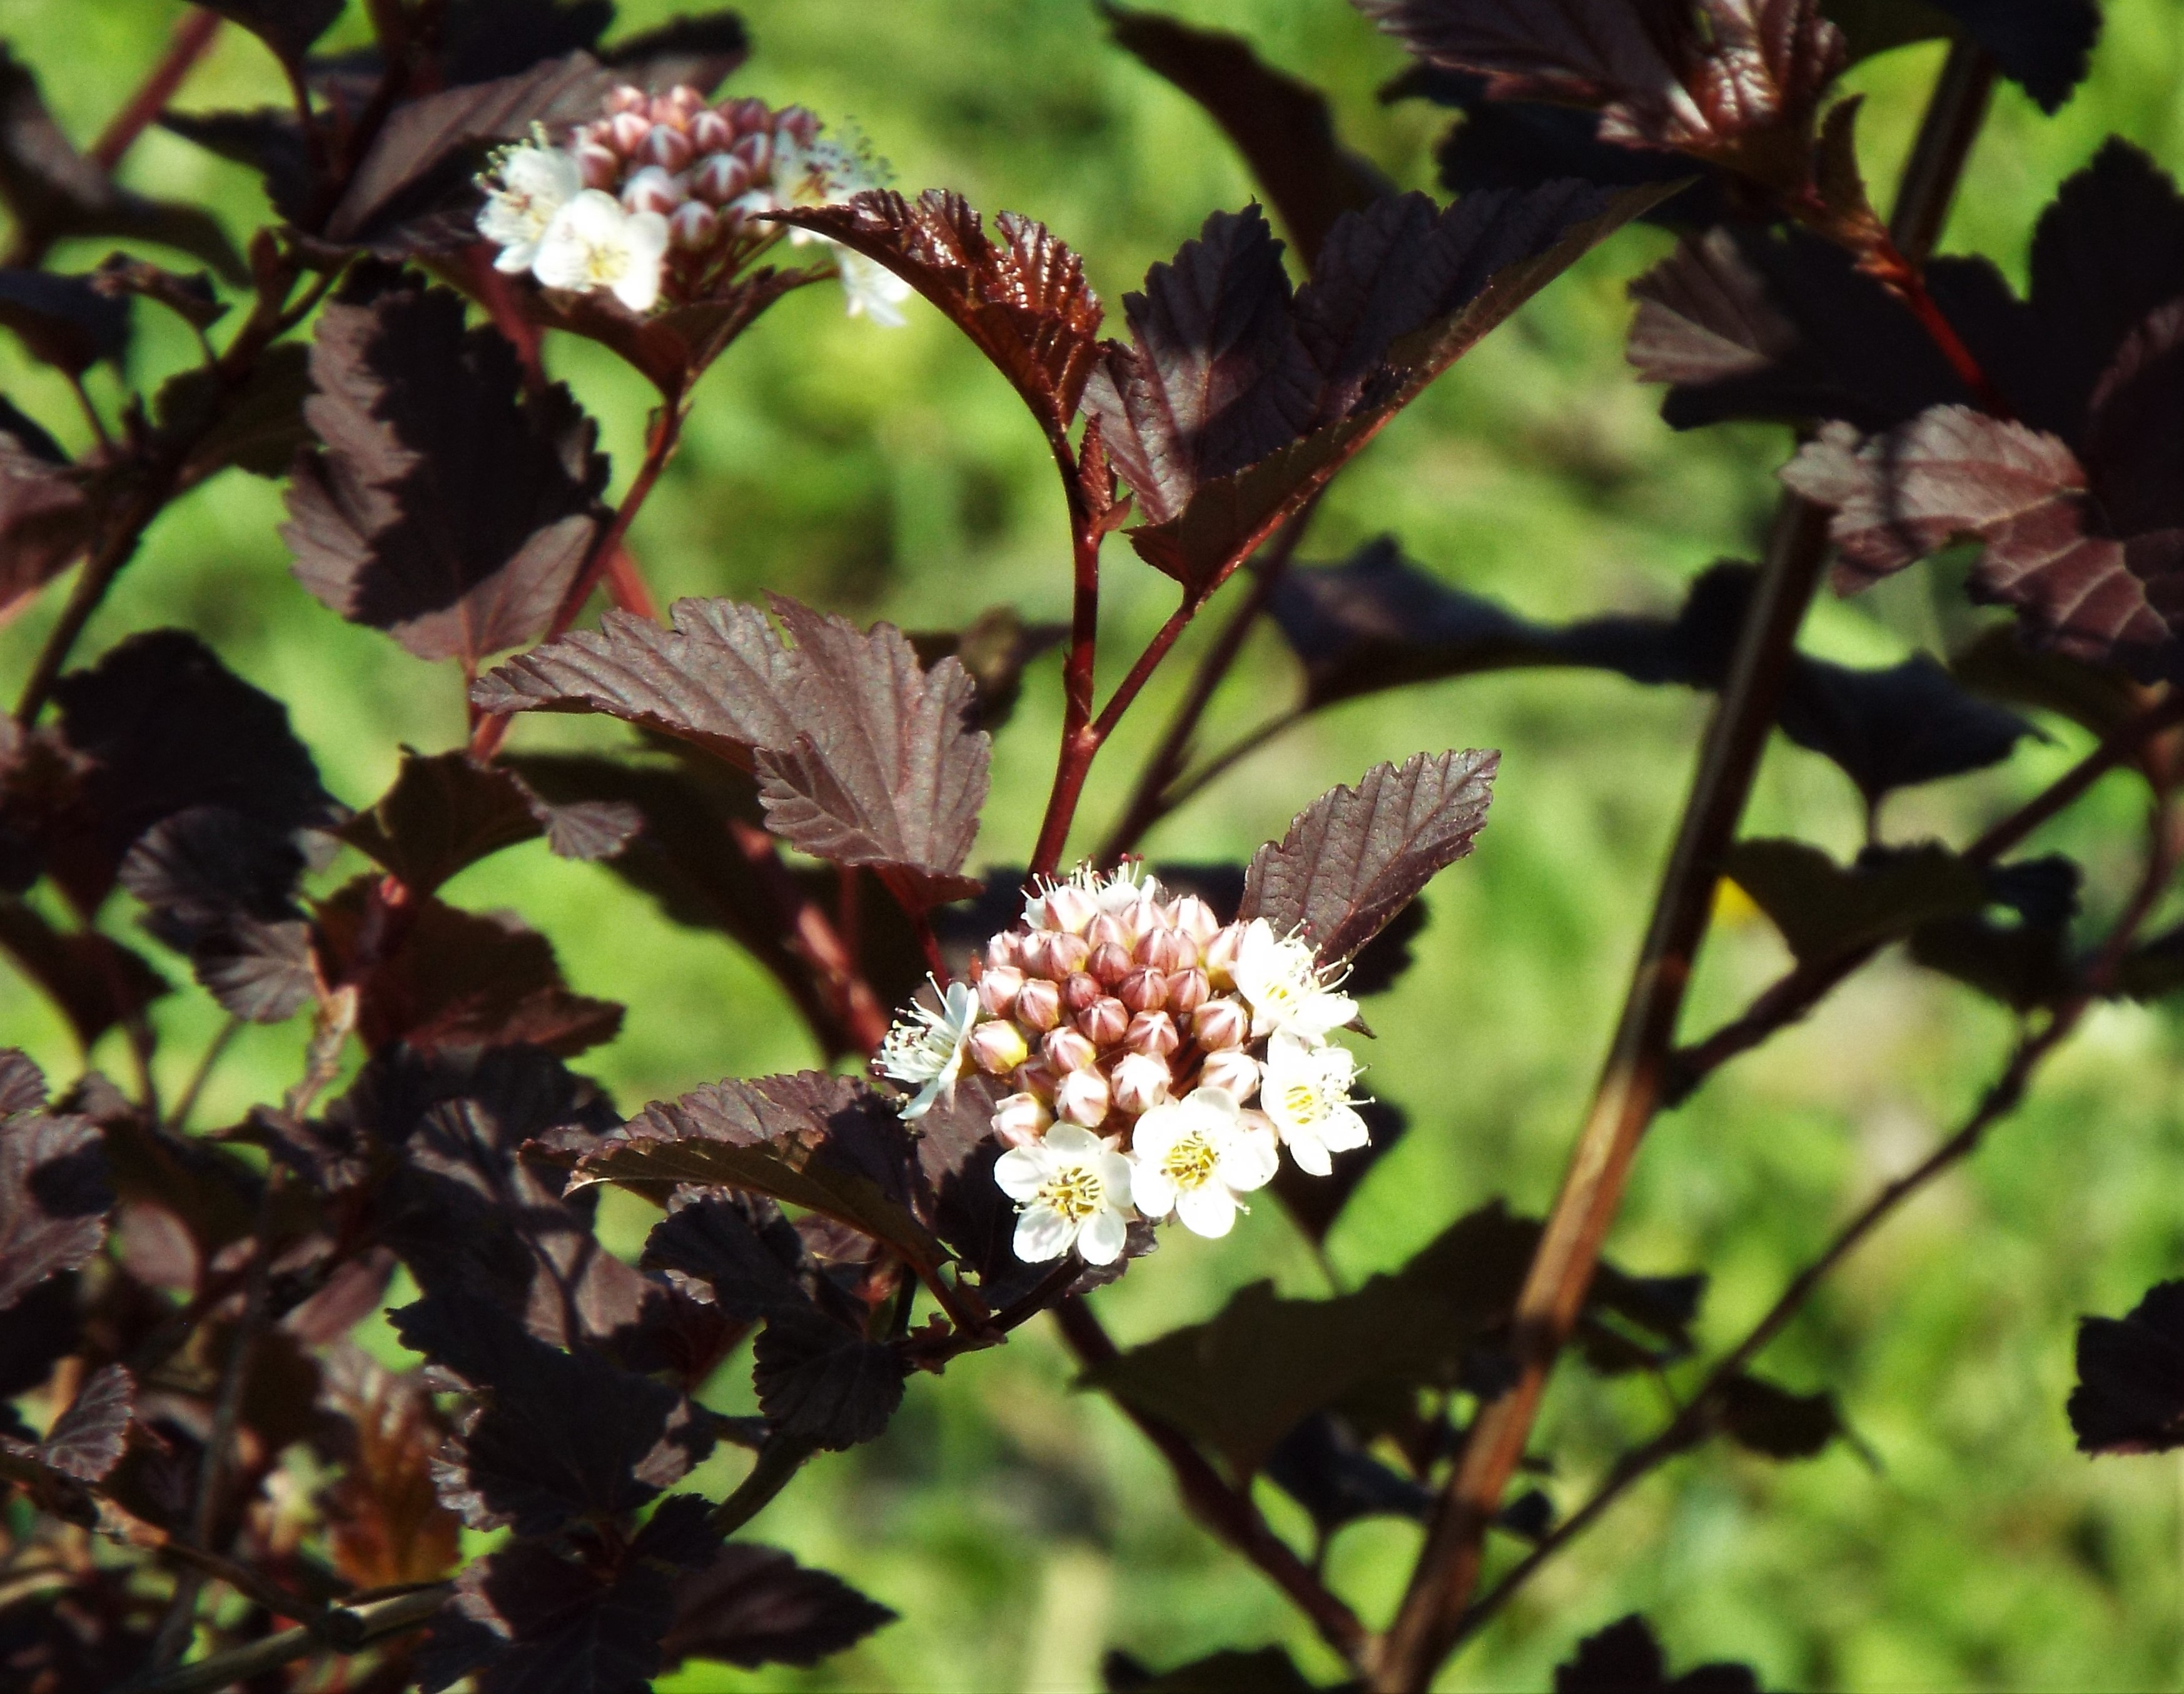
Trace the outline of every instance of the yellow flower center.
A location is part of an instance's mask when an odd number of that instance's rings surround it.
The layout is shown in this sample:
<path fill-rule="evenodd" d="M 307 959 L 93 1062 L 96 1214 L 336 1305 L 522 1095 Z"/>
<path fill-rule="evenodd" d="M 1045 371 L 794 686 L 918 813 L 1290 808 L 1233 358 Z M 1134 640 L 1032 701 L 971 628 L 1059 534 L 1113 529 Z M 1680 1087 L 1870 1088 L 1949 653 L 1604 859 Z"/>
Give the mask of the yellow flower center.
<path fill-rule="evenodd" d="M 1079 1166 L 1065 1170 L 1046 1182 L 1038 1190 L 1036 1198 L 1071 1223 L 1078 1223 L 1096 1214 L 1103 1207 L 1105 1195 L 1103 1180 L 1090 1167 Z"/>
<path fill-rule="evenodd" d="M 1178 1140 L 1162 1159 L 1162 1168 L 1179 1190 L 1194 1190 L 1212 1179 L 1217 1159 L 1217 1151 L 1202 1131 L 1193 1130 Z"/>
<path fill-rule="evenodd" d="M 587 244 L 584 263 L 585 274 L 595 286 L 609 286 L 621 278 L 628 268 L 629 256 L 626 248 L 617 244 Z"/>
<path fill-rule="evenodd" d="M 1284 1089 L 1282 1098 L 1284 1107 L 1291 1122 L 1309 1123 L 1323 1115 L 1323 1102 L 1318 1090 L 1305 1082 L 1292 1082 Z"/>

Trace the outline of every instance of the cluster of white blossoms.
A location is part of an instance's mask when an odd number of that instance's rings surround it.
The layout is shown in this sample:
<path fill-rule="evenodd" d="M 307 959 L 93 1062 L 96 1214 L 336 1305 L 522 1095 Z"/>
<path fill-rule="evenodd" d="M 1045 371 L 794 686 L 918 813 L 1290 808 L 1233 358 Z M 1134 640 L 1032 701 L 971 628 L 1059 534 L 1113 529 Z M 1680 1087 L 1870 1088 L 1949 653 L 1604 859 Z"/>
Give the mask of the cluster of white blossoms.
<path fill-rule="evenodd" d="M 880 1073 L 916 1089 L 901 1106 L 905 1119 L 919 1118 L 970 1069 L 1002 1079 L 1015 1090 L 998 1103 L 991 1128 L 1008 1149 L 995 1163 L 997 1182 L 1019 1209 L 1014 1249 L 1025 1262 L 1055 1260 L 1073 1248 L 1088 1263 L 1109 1264 L 1122 1253 L 1129 1221 L 1175 1219 L 1201 1236 L 1227 1234 L 1245 1196 L 1273 1179 L 1281 1146 L 1302 1171 L 1326 1175 L 1334 1152 L 1366 1144 L 1368 1133 L 1351 1092 L 1358 1069 L 1352 1053 L 1328 1039 L 1357 1012 L 1303 940 L 1277 935 L 1264 919 L 1223 925 L 1201 898 L 1169 895 L 1133 862 L 1106 876 L 1084 869 L 1028 899 L 1022 926 L 994 936 L 967 974 L 897 1023 L 874 1062 Z"/>
<path fill-rule="evenodd" d="M 769 215 L 788 207 L 833 203 L 878 184 L 875 172 L 857 152 L 821 137 L 819 120 L 801 107 L 775 109 L 749 98 L 712 105 L 688 86 L 656 97 L 625 85 L 608 95 L 600 120 L 577 126 L 558 142 L 539 130 L 532 142 L 504 149 L 481 182 L 488 198 L 476 222 L 481 234 L 501 248 L 495 266 L 509 275 L 528 271 L 546 287 L 577 292 L 608 291 L 633 312 L 704 299 L 717 293 L 783 231 Z M 909 287 L 881 266 L 805 231 L 788 231 L 792 243 L 831 246 L 850 314 L 899 326 Z"/>

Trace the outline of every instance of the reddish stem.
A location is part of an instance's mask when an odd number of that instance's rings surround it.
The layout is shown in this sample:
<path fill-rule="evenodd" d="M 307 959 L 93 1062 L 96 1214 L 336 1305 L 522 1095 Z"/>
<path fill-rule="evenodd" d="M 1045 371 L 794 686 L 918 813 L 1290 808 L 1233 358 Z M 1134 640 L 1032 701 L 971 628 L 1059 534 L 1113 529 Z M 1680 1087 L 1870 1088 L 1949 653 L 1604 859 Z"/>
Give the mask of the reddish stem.
<path fill-rule="evenodd" d="M 616 547 L 608 562 L 603 584 L 610 600 L 616 608 L 656 622 L 660 618 L 659 607 L 626 543 Z"/>
<path fill-rule="evenodd" d="M 173 27 L 165 52 L 142 83 L 89 148 L 85 157 L 110 174 L 144 130 L 156 120 L 219 32 L 222 20 L 217 14 L 194 6 L 184 13 Z"/>

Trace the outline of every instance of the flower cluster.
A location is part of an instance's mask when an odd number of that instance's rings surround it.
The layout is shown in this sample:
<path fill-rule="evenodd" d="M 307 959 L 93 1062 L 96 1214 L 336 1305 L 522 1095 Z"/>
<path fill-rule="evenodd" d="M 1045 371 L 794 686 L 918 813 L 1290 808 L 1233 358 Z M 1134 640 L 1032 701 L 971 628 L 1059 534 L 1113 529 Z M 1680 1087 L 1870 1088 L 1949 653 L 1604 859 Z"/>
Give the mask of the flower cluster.
<path fill-rule="evenodd" d="M 998 1103 L 991 1128 L 1009 1148 L 996 1162 L 996 1179 L 1019 1208 L 1015 1250 L 1027 1262 L 1053 1260 L 1073 1248 L 1089 1263 L 1112 1262 L 1132 1218 L 1175 1219 L 1201 1236 L 1225 1235 L 1247 1195 L 1273 1179 L 1281 1146 L 1302 1171 L 1326 1175 L 1334 1152 L 1365 1144 L 1368 1133 L 1350 1091 L 1358 1070 L 1352 1054 L 1328 1039 L 1357 1012 L 1302 940 L 1277 935 L 1262 918 L 1224 925 L 1201 898 L 1167 893 L 1128 863 L 1107 877 L 1084 869 L 1027 900 L 1022 926 L 994 936 L 967 974 L 898 1023 L 875 1062 L 881 1074 L 916 1089 L 901 1110 L 915 1121 L 971 1069 L 1002 1079 L 1013 1091 Z"/>
<path fill-rule="evenodd" d="M 625 85 L 608 95 L 601 119 L 576 127 L 558 142 L 540 130 L 531 142 L 503 150 L 482 182 L 488 198 L 476 220 L 480 233 L 501 248 L 495 265 L 510 275 L 529 271 L 545 287 L 582 292 L 606 290 L 634 312 L 710 298 L 782 232 L 768 215 L 789 206 L 829 204 L 878 185 L 874 172 L 856 152 L 822 137 L 820 121 L 804 108 L 772 109 L 751 98 L 712 104 L 688 86 L 656 96 Z M 897 326 L 908 286 L 869 259 L 837 246 L 833 256 L 851 314 Z M 805 231 L 790 231 L 791 242 L 835 245 Z"/>

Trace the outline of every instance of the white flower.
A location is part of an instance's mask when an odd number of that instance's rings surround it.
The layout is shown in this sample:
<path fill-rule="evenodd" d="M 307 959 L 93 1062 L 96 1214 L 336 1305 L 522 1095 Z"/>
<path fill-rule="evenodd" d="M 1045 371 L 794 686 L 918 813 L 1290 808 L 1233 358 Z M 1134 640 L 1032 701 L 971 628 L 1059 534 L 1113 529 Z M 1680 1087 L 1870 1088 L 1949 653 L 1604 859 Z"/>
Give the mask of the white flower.
<path fill-rule="evenodd" d="M 1128 1162 L 1088 1129 L 1063 1123 L 1050 1129 L 1042 1140 L 1004 1153 L 996 1162 L 994 1173 L 1001 1190 L 1019 1206 L 1013 1248 L 1021 1261 L 1036 1262 L 1057 1259 L 1073 1245 L 1088 1264 L 1110 1264 L 1123 1252 L 1132 1200 L 1133 1172 Z"/>
<path fill-rule="evenodd" d="M 576 156 L 559 149 L 527 143 L 510 148 L 499 160 L 487 203 L 476 219 L 480 235 L 502 247 L 494 267 L 506 274 L 518 274 L 531 268 L 538 253 L 541 241 L 554 218 L 583 188 L 580 164 Z"/>
<path fill-rule="evenodd" d="M 628 212 L 615 197 L 599 190 L 583 190 L 558 212 L 541 238 L 532 268 L 538 281 L 549 287 L 582 291 L 607 288 L 631 311 L 649 309 L 659 297 L 662 262 L 670 240 L 667 220 L 656 211 Z"/>
<path fill-rule="evenodd" d="M 1022 920 L 1031 929 L 1050 928 L 1080 933 L 1101 913 L 1123 917 L 1140 913 L 1140 908 L 1161 901 L 1165 893 L 1157 880 L 1146 874 L 1141 860 L 1125 859 L 1111 872 L 1102 873 L 1089 864 L 1081 865 L 1064 881 L 1048 883 L 1025 899 Z"/>
<path fill-rule="evenodd" d="M 970 1034 L 983 1013 L 974 990 L 968 984 L 953 981 L 942 994 L 939 1009 L 913 1002 L 907 1016 L 891 1028 L 874 1062 L 877 1070 L 896 1081 L 917 1084 L 919 1092 L 900 1109 L 903 1118 L 912 1121 L 924 1115 L 943 1094 L 950 1090 L 965 1067 Z"/>
<path fill-rule="evenodd" d="M 1261 1104 L 1298 1166 L 1310 1173 L 1326 1176 L 1331 1169 L 1330 1153 L 1367 1145 L 1370 1136 L 1363 1119 L 1354 1109 L 1350 1090 L 1357 1069 L 1353 1054 L 1340 1045 L 1313 1045 L 1283 1032 L 1272 1036 L 1263 1074 Z"/>
<path fill-rule="evenodd" d="M 1178 1102 L 1156 1106 L 1139 1118 L 1133 1135 L 1133 1195 L 1139 1211 L 1148 1218 L 1162 1218 L 1173 1212 L 1190 1231 L 1207 1238 L 1224 1235 L 1232 1229 L 1240 1195 L 1264 1186 L 1276 1173 L 1278 1156 L 1271 1128 L 1245 1122 L 1234 1097 L 1218 1089 L 1201 1087 Z"/>
<path fill-rule="evenodd" d="M 866 317 L 878 326 L 903 327 L 907 320 L 899 308 L 909 299 L 913 291 L 909 284 L 876 261 L 843 247 L 833 256 L 846 300 L 846 315 Z"/>
<path fill-rule="evenodd" d="M 1278 939 L 1265 919 L 1254 919 L 1246 926 L 1233 968 L 1235 986 L 1252 1011 L 1252 1035 L 1262 1038 L 1282 1031 L 1315 1045 L 1323 1040 L 1329 1031 L 1347 1024 L 1357 1016 L 1357 1006 L 1351 996 L 1337 992 L 1318 967 L 1310 945 L 1295 938 Z"/>

